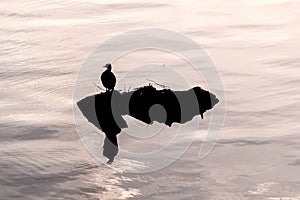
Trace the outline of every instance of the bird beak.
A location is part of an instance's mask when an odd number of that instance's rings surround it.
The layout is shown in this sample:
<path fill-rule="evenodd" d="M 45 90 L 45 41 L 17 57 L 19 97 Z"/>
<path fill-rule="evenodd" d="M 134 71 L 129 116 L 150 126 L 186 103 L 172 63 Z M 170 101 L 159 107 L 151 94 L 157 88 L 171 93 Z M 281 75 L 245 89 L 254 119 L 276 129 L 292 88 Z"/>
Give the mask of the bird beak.
<path fill-rule="evenodd" d="M 105 66 L 104 64 L 103 68 L 107 68 L 106 64 Z"/>

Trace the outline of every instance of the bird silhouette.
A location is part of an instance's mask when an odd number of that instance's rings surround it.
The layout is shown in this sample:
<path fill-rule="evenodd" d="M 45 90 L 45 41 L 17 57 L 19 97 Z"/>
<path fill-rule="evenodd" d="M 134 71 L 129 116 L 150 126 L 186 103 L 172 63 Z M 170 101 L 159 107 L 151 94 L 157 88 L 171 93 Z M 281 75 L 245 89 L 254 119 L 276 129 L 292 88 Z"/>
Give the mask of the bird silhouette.
<path fill-rule="evenodd" d="M 106 68 L 108 68 L 102 73 L 101 78 L 101 80 L 103 85 L 106 89 L 107 93 L 109 91 L 113 91 L 114 88 L 116 84 L 116 79 L 115 75 L 111 72 L 112 67 L 110 63 L 109 63 L 104 66 Z"/>

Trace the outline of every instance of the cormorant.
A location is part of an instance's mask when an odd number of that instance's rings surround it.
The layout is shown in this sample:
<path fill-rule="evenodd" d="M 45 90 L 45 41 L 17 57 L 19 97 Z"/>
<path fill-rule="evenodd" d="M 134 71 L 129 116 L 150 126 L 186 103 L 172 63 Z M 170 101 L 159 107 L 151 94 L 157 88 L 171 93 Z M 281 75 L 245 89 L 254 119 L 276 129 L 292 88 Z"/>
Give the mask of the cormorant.
<path fill-rule="evenodd" d="M 114 88 L 116 84 L 116 79 L 115 75 L 111 72 L 112 67 L 110 63 L 109 63 L 104 66 L 104 67 L 108 69 L 104 71 L 101 76 L 101 80 L 103 85 L 106 89 L 106 91 L 113 91 Z"/>

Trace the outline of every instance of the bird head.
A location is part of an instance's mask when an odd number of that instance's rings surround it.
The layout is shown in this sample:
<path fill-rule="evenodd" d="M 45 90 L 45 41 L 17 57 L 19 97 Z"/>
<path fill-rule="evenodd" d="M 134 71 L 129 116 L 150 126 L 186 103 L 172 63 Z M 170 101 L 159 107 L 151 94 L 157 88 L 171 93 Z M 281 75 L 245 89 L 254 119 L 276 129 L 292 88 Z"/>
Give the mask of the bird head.
<path fill-rule="evenodd" d="M 107 63 L 107 64 L 102 67 L 109 69 L 107 70 L 110 70 L 112 69 L 112 67 L 110 63 Z"/>

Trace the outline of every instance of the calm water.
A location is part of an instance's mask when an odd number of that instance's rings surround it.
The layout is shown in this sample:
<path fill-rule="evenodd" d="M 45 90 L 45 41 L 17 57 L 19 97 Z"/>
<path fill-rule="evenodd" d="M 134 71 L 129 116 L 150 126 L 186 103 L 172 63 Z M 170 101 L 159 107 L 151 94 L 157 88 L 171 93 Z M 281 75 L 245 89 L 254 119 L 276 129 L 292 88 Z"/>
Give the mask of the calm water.
<path fill-rule="evenodd" d="M 1 94 L 0 136 L 1 140 L 0 155 L 0 199 L 191 199 L 300 199 L 300 151 L 299 120 L 300 78 L 299 35 L 300 1 L 277 0 L 195 1 L 176 2 L 172 3 L 160 1 L 149 3 L 116 0 L 104 2 L 94 0 L 16 1 L 2 0 L 0 4 L 0 78 Z M 130 30 L 144 27 L 165 28 L 181 32 L 195 41 L 205 49 L 214 62 L 222 77 L 226 93 L 226 120 L 220 140 L 213 152 L 206 159 L 198 160 L 197 155 L 201 141 L 196 141 L 186 153 L 175 163 L 168 167 L 158 171 L 145 174 L 131 174 L 123 173 L 121 168 L 110 167 L 95 160 L 82 145 L 78 137 L 74 123 L 72 108 L 72 93 L 77 72 L 84 61 L 101 42 L 119 33 Z M 190 71 L 184 72 L 182 60 L 171 59 L 167 64 L 187 75 L 193 84 L 205 84 Z M 119 79 L 130 69 L 131 64 L 130 57 L 116 63 L 115 73 Z M 204 120 L 200 123 L 204 133 L 210 120 Z M 148 54 L 142 54 L 139 60 L 143 63 Z M 123 163 L 121 158 L 115 162 Z M 127 165 L 134 166 L 129 160 Z M 176 88 L 176 84 L 168 84 Z M 137 76 L 132 78 L 142 80 Z M 203 132 L 199 131 L 199 138 Z"/>

